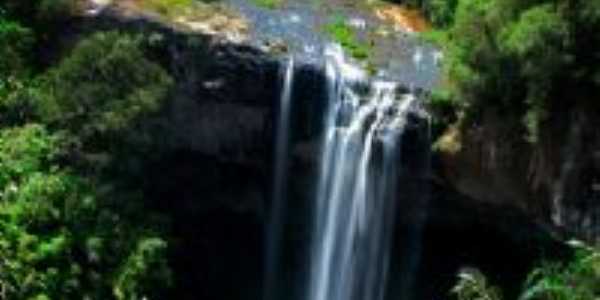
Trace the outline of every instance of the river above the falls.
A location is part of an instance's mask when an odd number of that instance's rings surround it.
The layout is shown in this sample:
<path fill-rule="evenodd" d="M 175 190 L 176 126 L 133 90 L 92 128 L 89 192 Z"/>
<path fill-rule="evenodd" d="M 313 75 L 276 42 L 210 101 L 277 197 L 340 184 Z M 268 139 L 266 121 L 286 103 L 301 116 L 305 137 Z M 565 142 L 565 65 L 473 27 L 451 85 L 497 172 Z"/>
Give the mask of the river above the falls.
<path fill-rule="evenodd" d="M 357 38 L 368 47 L 370 56 L 361 62 L 372 69 L 377 77 L 397 82 L 403 86 L 426 90 L 431 90 L 439 81 L 439 62 L 441 58 L 441 52 L 409 29 L 381 20 L 372 8 L 358 5 L 350 5 L 344 0 L 327 1 L 309 0 L 288 1 L 279 7 L 272 9 L 257 6 L 253 0 L 226 0 L 227 5 L 249 20 L 251 40 L 255 45 L 272 47 L 285 50 L 287 55 L 292 55 L 307 63 L 323 63 L 322 56 L 325 47 L 335 39 L 325 29 L 333 23 L 342 20 Z"/>

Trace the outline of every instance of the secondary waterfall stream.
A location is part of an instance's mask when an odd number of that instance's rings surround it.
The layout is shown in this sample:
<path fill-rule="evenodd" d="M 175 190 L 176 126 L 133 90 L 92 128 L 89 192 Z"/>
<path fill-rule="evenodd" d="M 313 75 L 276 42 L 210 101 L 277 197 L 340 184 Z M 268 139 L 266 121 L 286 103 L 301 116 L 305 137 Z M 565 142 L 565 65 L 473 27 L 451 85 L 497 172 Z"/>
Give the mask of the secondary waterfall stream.
<path fill-rule="evenodd" d="M 266 248 L 264 292 L 263 300 L 276 300 L 278 268 L 280 261 L 281 253 L 281 243 L 286 200 L 289 139 L 291 102 L 294 74 L 294 59 L 290 58 L 285 65 L 282 74 L 282 83 L 276 131 L 275 151 L 273 177 L 273 185 L 272 204 L 269 222 L 267 226 L 267 236 L 268 236 Z"/>

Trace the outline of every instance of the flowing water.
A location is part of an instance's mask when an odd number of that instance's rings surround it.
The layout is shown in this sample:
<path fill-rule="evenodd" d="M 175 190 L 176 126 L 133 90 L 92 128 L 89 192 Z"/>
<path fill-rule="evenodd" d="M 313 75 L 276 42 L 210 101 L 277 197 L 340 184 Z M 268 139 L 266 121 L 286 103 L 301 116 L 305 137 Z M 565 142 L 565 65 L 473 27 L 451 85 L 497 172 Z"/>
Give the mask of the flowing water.
<path fill-rule="evenodd" d="M 264 292 L 264 300 L 272 300 L 276 299 L 278 269 L 281 256 L 281 243 L 286 200 L 289 139 L 290 125 L 290 117 L 291 103 L 294 73 L 294 60 L 291 56 L 283 69 L 282 76 L 282 84 L 276 132 L 275 151 L 273 178 L 273 190 L 269 224 L 267 226 L 267 234 L 268 238 L 266 248 Z"/>
<path fill-rule="evenodd" d="M 276 9 L 266 9 L 255 5 L 259 1 L 243 0 L 224 0 L 230 7 L 248 20 L 252 26 L 250 31 L 251 41 L 259 47 L 278 45 L 284 47 L 304 62 L 318 63 L 332 38 L 324 29 L 343 17 L 347 26 L 365 43 L 370 45 L 369 60 L 381 75 L 408 86 L 428 90 L 437 84 L 438 80 L 440 52 L 432 45 L 413 33 L 409 33 L 400 26 L 391 26 L 388 21 L 383 21 L 365 5 L 357 5 L 355 0 L 307 0 L 279 1 L 284 4 Z M 382 10 L 384 17 L 394 19 L 399 15 L 408 16 L 407 21 L 415 30 L 415 17 L 410 18 L 410 13 L 402 12 L 400 6 L 392 6 L 393 10 Z"/>
<path fill-rule="evenodd" d="M 399 147 L 407 113 L 415 100 L 412 95 L 397 95 L 395 83 L 382 81 L 369 81 L 364 73 L 345 61 L 341 48 L 336 46 L 326 48 L 326 67 L 329 103 L 325 121 L 325 129 L 314 217 L 314 228 L 307 300 L 378 300 L 384 297 L 393 223 L 399 153 Z"/>
<path fill-rule="evenodd" d="M 317 187 L 314 206 L 310 251 L 309 278 L 304 288 L 305 300 L 384 300 L 390 254 L 396 202 L 400 191 L 397 185 L 402 138 L 408 115 L 416 101 L 412 94 L 401 94 L 397 84 L 389 81 L 370 79 L 361 69 L 346 61 L 341 46 L 331 45 L 324 49 L 325 64 L 326 106 L 324 117 L 324 129 L 319 164 L 319 174 L 315 183 Z M 282 84 L 277 123 L 274 156 L 273 198 L 267 231 L 264 300 L 281 299 L 285 291 L 281 289 L 281 248 L 287 198 L 287 185 L 290 150 L 290 129 L 291 103 L 294 80 L 294 59 L 289 59 L 282 69 Z"/>

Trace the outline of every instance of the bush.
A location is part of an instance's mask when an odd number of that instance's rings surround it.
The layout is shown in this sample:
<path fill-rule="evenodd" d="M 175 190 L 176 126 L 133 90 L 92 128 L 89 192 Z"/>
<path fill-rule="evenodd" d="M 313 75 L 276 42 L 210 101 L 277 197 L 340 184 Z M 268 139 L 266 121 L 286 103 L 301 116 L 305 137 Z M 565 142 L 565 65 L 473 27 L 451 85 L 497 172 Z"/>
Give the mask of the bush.
<path fill-rule="evenodd" d="M 117 214 L 104 206 L 89 182 L 56 165 L 56 160 L 63 137 L 49 134 L 43 126 L 34 124 L 0 131 L 0 289 L 6 299 L 18 300 L 39 299 L 111 299 L 114 291 L 124 284 L 120 278 L 127 278 L 128 299 L 140 299 L 132 295 L 144 296 L 158 293 L 168 281 L 168 272 L 162 258 L 166 244 L 147 230 L 137 230 Z M 148 238 L 139 239 L 140 235 Z M 136 276 L 129 276 L 133 271 Z"/>
<path fill-rule="evenodd" d="M 76 0 L 40 0 L 38 6 L 37 16 L 41 19 L 47 21 L 58 20 L 69 17 L 75 12 L 77 8 L 77 4 Z"/>
<path fill-rule="evenodd" d="M 446 130 L 448 126 L 454 123 L 459 119 L 456 113 L 460 108 L 461 103 L 457 101 L 451 91 L 440 88 L 433 91 L 427 98 L 427 105 L 430 112 L 435 116 L 432 120 L 432 133 L 436 136 L 440 135 Z"/>
<path fill-rule="evenodd" d="M 283 0 L 253 0 L 253 1 L 257 6 L 269 9 L 275 9 L 279 7 L 283 4 Z"/>
<path fill-rule="evenodd" d="M 348 51 L 351 56 L 357 59 L 362 60 L 367 59 L 369 55 L 370 49 L 369 45 L 359 40 L 358 36 L 354 29 L 348 25 L 344 17 L 338 16 L 332 22 L 328 23 L 325 27 L 325 31 L 330 35 L 332 39 L 339 43 L 342 47 Z"/>
<path fill-rule="evenodd" d="M 144 117 L 159 109 L 173 82 L 161 67 L 146 58 L 140 37 L 112 32 L 95 34 L 79 43 L 65 59 L 52 69 L 42 74 L 34 74 L 43 70 L 31 62 L 35 33 L 16 22 L 10 21 L 0 12 L 0 298 L 19 300 L 40 299 L 123 299 L 160 298 L 170 279 L 170 273 L 165 259 L 167 244 L 159 236 L 152 214 L 140 214 L 141 198 L 135 188 L 117 190 L 114 186 L 122 182 L 115 179 L 103 181 L 100 177 L 83 177 L 62 164 L 69 162 L 72 168 L 77 165 L 81 148 L 71 149 L 74 145 L 91 150 L 113 152 L 106 146 L 123 144 L 114 138 Z M 26 23 L 40 28 L 42 19 L 52 20 L 69 12 L 71 1 L 44 0 L 40 1 L 8 1 L 1 4 L 7 8 L 7 15 L 23 20 L 35 15 L 41 17 L 28 19 Z M 42 121 L 45 125 L 32 124 Z"/>
<path fill-rule="evenodd" d="M 489 285 L 485 276 L 479 271 L 475 269 L 464 269 L 458 274 L 459 280 L 452 290 L 452 293 L 456 295 L 459 300 L 502 300 L 500 292 L 498 288 Z"/>
<path fill-rule="evenodd" d="M 8 89 L 12 79 L 16 80 L 24 76 L 28 68 L 28 56 L 30 55 L 34 41 L 32 32 L 18 23 L 4 18 L 0 12 L 0 96 L 2 96 L 4 90 Z"/>
<path fill-rule="evenodd" d="M 44 25 L 59 20 L 69 17 L 76 10 L 79 0 L 5 0 L 2 5 L 8 14 L 8 15 L 17 19 L 24 24 L 31 25 L 37 28 L 44 29 Z"/>
<path fill-rule="evenodd" d="M 600 74 L 595 66 L 600 62 L 600 58 L 593 54 L 598 51 L 594 30 L 600 23 L 597 1 L 585 1 L 577 5 L 569 5 L 568 1 L 532 0 L 525 1 L 509 0 L 458 0 L 453 14 L 453 20 L 445 34 L 435 34 L 435 38 L 442 37 L 443 41 L 440 45 L 444 48 L 444 80 L 447 86 L 463 104 L 455 107 L 463 112 L 467 120 L 476 121 L 483 111 L 494 111 L 507 116 L 511 120 L 523 120 L 521 125 L 527 141 L 536 144 L 554 116 L 564 113 L 566 108 L 598 106 L 590 95 L 596 94 L 600 87 Z M 565 98 L 570 99 L 566 106 Z M 432 0 L 427 5 L 437 2 Z"/>
<path fill-rule="evenodd" d="M 414 8 L 419 9 L 426 15 L 430 22 L 437 26 L 442 28 L 449 26 L 453 23 L 455 10 L 458 4 L 458 0 L 408 0 L 404 1 L 397 1 Z"/>
<path fill-rule="evenodd" d="M 146 0 L 141 3 L 144 7 L 166 17 L 172 17 L 176 15 L 185 9 L 192 7 L 194 4 L 194 0 Z"/>
<path fill-rule="evenodd" d="M 547 262 L 531 271 L 525 283 L 524 288 L 518 299 L 523 300 L 592 300 L 600 298 L 600 250 L 586 246 L 579 242 L 570 243 L 577 252 L 573 260 L 566 263 L 554 262 Z M 500 291 L 494 287 L 490 287 L 485 276 L 478 271 L 470 269 L 459 273 L 459 280 L 452 291 L 461 300 L 501 300 Z"/>
<path fill-rule="evenodd" d="M 39 114 L 46 123 L 65 129 L 83 141 L 88 141 L 93 137 L 97 138 L 126 129 L 136 120 L 155 111 L 160 107 L 173 81 L 162 68 L 145 57 L 140 45 L 140 38 L 115 32 L 105 32 L 96 34 L 80 42 L 68 57 L 44 77 L 44 94 L 38 105 Z"/>
<path fill-rule="evenodd" d="M 38 125 L 29 125 L 23 128 L 7 129 L 0 133 L 0 206 L 0 263 L 0 284 L 8 299 L 59 298 L 70 293 L 82 280 L 80 272 L 81 265 L 73 258 L 77 232 L 71 230 L 75 227 L 86 221 L 85 215 L 93 210 L 93 201 L 83 200 L 88 199 L 80 182 L 65 172 L 61 172 L 52 165 L 60 138 L 48 134 L 44 128 Z"/>
<path fill-rule="evenodd" d="M 156 238 L 142 238 L 139 241 L 135 250 L 126 260 L 120 273 L 115 281 L 114 294 L 118 300 L 141 299 L 147 298 L 154 299 L 159 299 L 152 294 L 154 286 L 162 284 L 169 284 L 170 273 L 165 258 L 165 254 L 167 246 L 163 240 Z"/>
<path fill-rule="evenodd" d="M 35 99 L 40 99 L 40 91 L 36 84 L 35 80 L 30 80 L 25 79 L 21 80 L 10 80 L 4 91 L 0 92 L 0 127 L 5 126 L 16 126 L 25 124 L 36 119 L 36 103 Z"/>
<path fill-rule="evenodd" d="M 566 264 L 556 263 L 544 263 L 530 274 L 527 281 L 525 290 L 519 299 L 522 300 L 543 300 L 547 299 L 556 300 L 585 300 L 598 299 L 600 296 L 600 252 L 596 249 L 585 246 L 578 242 L 574 243 L 577 253 L 574 260 Z"/>
<path fill-rule="evenodd" d="M 57 153 L 59 137 L 48 135 L 44 128 L 38 125 L 30 125 L 21 129 L 3 130 L 0 133 L 0 171 L 0 186 L 4 187 L 11 183 L 17 183 L 18 179 L 22 178 L 39 170 L 45 170 L 50 169 L 50 163 Z"/>
<path fill-rule="evenodd" d="M 569 24 L 556 10 L 553 5 L 546 4 L 533 7 L 522 12 L 518 20 L 505 27 L 503 31 L 499 33 L 500 46 L 506 55 L 512 57 L 520 62 L 520 75 L 525 82 L 525 103 L 528 109 L 523 118 L 528 133 L 527 138 L 531 143 L 536 143 L 540 134 L 540 128 L 542 124 L 548 117 L 548 109 L 554 81 L 561 76 L 563 70 L 568 69 L 573 60 L 572 54 L 566 51 L 570 44 L 569 31 Z"/>

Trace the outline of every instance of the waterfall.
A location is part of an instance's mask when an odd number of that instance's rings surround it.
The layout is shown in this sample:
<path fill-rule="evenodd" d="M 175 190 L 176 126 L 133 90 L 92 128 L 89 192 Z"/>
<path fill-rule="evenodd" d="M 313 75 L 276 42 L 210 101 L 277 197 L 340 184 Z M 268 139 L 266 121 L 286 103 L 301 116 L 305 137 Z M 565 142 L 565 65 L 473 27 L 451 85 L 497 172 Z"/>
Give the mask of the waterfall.
<path fill-rule="evenodd" d="M 281 243 L 286 200 L 289 142 L 291 100 L 293 84 L 294 68 L 294 60 L 291 56 L 282 71 L 282 85 L 278 116 L 276 127 L 276 138 L 275 142 L 273 180 L 272 204 L 267 227 L 267 238 L 265 265 L 264 292 L 263 300 L 273 300 L 277 299 L 276 292 L 278 290 L 277 285 L 278 271 L 281 255 Z"/>
<path fill-rule="evenodd" d="M 394 82 L 369 81 L 363 72 L 345 61 L 343 52 L 338 45 L 326 48 L 326 70 L 328 90 L 328 99 L 315 208 L 313 237 L 309 275 L 310 276 L 307 300 L 381 300 L 384 296 L 393 222 L 400 141 L 408 111 L 415 99 L 412 95 L 397 95 Z"/>

